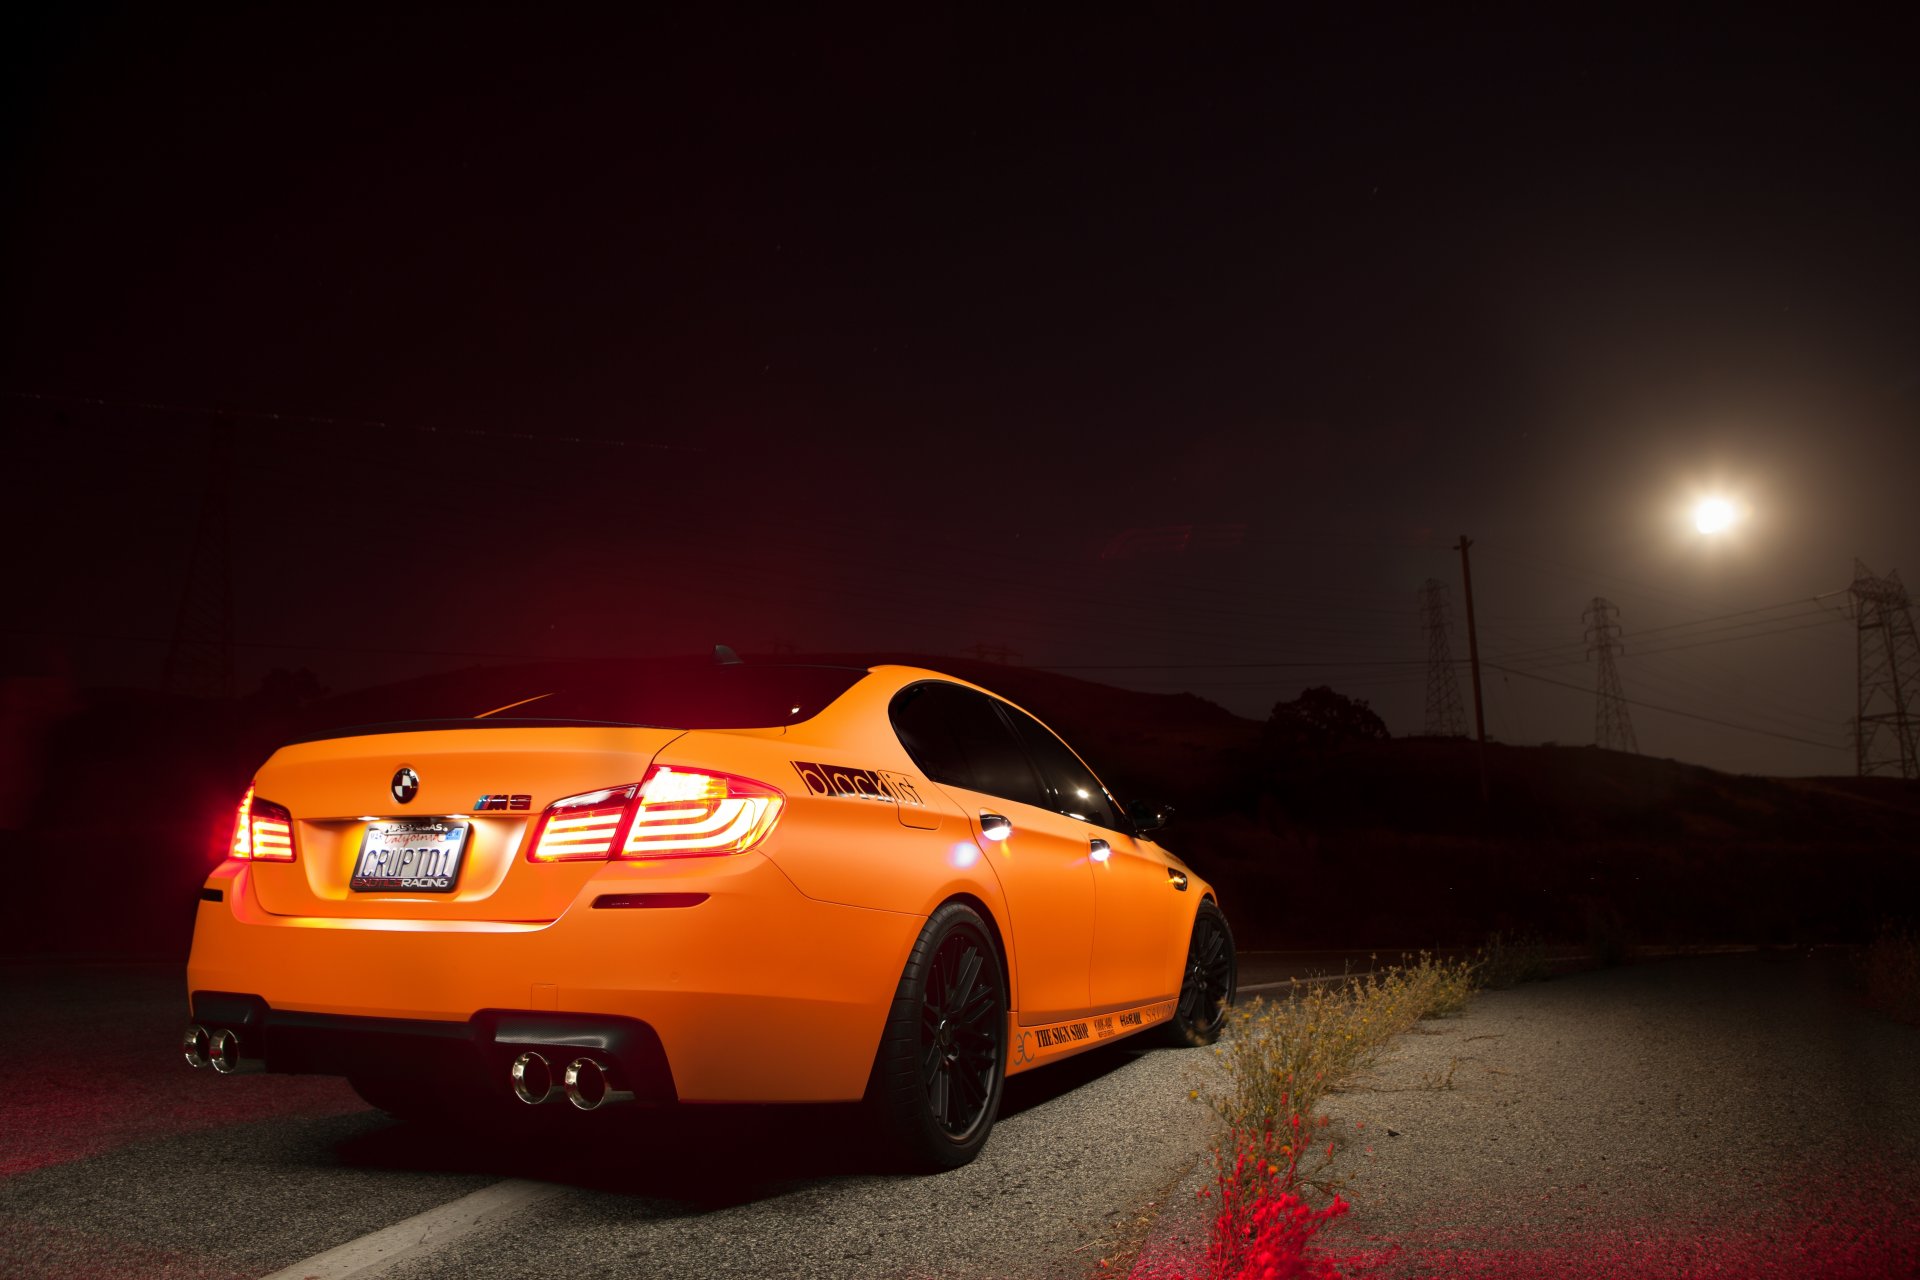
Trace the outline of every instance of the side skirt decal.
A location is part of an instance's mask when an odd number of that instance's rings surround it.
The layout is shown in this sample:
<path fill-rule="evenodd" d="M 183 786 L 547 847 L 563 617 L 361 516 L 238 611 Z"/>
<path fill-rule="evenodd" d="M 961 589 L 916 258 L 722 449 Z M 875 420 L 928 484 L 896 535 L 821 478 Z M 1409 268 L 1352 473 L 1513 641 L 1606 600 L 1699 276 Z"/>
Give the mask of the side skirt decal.
<path fill-rule="evenodd" d="M 1172 999 L 1129 1009 L 1037 1027 L 1021 1027 L 1016 1012 L 1009 1011 L 1009 1044 L 1007 1074 L 1011 1075 L 1070 1056 L 1109 1041 L 1126 1037 L 1171 1019 L 1177 1004 Z"/>

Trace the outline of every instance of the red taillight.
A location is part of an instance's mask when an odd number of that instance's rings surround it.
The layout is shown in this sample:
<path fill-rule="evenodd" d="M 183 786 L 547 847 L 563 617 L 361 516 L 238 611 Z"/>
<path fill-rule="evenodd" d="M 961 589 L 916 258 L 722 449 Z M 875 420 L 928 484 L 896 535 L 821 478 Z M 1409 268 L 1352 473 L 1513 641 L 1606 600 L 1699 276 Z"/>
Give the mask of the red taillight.
<path fill-rule="evenodd" d="M 528 859 L 539 862 L 721 855 L 747 851 L 772 831 L 784 805 L 783 793 L 762 783 L 723 773 L 657 766 L 639 783 L 571 797 L 552 803 L 537 821 L 529 847 Z"/>
<path fill-rule="evenodd" d="M 608 859 L 614 849 L 628 818 L 632 800 L 639 787 L 632 784 L 556 800 L 540 816 L 529 845 L 529 860 L 540 862 Z"/>
<path fill-rule="evenodd" d="M 621 858 L 693 856 L 742 852 L 756 844 L 772 830 L 784 805 L 784 796 L 772 787 L 733 775 L 656 766 L 643 783 L 635 816 L 621 849 Z"/>
<path fill-rule="evenodd" d="M 291 813 L 286 807 L 256 796 L 251 784 L 237 809 L 230 851 L 232 858 L 260 861 L 292 862 L 294 858 Z"/>

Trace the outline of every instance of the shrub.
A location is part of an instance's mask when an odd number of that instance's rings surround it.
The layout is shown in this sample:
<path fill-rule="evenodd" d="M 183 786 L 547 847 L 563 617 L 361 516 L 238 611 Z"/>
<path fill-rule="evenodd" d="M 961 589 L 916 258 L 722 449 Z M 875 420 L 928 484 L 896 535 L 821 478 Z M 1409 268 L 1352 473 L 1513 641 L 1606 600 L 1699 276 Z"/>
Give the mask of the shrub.
<path fill-rule="evenodd" d="M 1232 1010 L 1228 1032 L 1215 1052 L 1223 1058 L 1228 1077 L 1225 1089 L 1211 1101 L 1227 1129 L 1214 1149 L 1215 1185 L 1201 1194 L 1218 1197 L 1205 1273 L 1214 1280 L 1339 1280 L 1337 1262 L 1308 1251 L 1315 1233 L 1348 1210 L 1336 1189 L 1342 1180 L 1334 1168 L 1345 1138 L 1317 1108 L 1327 1093 L 1372 1064 L 1388 1041 L 1423 1017 L 1458 1012 L 1474 990 L 1474 965 L 1466 961 L 1439 962 L 1424 951 L 1411 961 L 1335 983 L 1315 983 L 1271 1004 L 1261 999 Z M 1332 1197 L 1317 1209 L 1302 1197 L 1303 1189 Z"/>
<path fill-rule="evenodd" d="M 1256 1133 L 1287 1124 L 1290 1114 L 1313 1115 L 1326 1092 L 1371 1065 L 1391 1037 L 1410 1028 L 1419 1018 L 1458 1012 L 1473 991 L 1473 966 L 1466 961 L 1439 962 L 1423 951 L 1412 964 L 1388 967 L 1338 983 L 1317 983 L 1271 1004 L 1259 998 L 1232 1011 L 1226 1042 L 1215 1050 L 1225 1059 L 1229 1088 L 1214 1103 L 1230 1132 Z"/>
<path fill-rule="evenodd" d="M 1309 1255 L 1308 1248 L 1314 1235 L 1327 1223 L 1345 1214 L 1349 1207 L 1336 1193 L 1327 1205 L 1314 1209 L 1291 1190 L 1299 1155 L 1299 1115 L 1292 1116 L 1295 1134 L 1287 1156 L 1276 1151 L 1274 1133 L 1266 1129 L 1257 1141 L 1237 1133 L 1230 1165 L 1217 1148 L 1215 1155 L 1219 1207 L 1212 1226 L 1205 1268 L 1209 1280 L 1341 1280 L 1333 1260 Z"/>
<path fill-rule="evenodd" d="M 1501 932 L 1493 932 L 1476 954 L 1473 964 L 1475 986 L 1488 989 L 1505 989 L 1526 982 L 1544 980 L 1552 975 L 1543 943 L 1536 935 L 1525 935 L 1509 940 Z"/>

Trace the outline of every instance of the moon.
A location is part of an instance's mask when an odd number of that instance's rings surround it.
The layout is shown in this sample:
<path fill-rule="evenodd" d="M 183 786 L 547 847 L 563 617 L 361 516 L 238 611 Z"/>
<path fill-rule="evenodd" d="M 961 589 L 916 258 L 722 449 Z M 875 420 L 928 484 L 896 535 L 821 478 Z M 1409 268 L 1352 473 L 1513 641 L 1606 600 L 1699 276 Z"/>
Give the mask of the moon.
<path fill-rule="evenodd" d="M 1696 503 L 1693 513 L 1694 524 L 1701 534 L 1712 535 L 1722 533 L 1738 519 L 1738 512 L 1733 503 L 1724 498 L 1708 497 Z"/>

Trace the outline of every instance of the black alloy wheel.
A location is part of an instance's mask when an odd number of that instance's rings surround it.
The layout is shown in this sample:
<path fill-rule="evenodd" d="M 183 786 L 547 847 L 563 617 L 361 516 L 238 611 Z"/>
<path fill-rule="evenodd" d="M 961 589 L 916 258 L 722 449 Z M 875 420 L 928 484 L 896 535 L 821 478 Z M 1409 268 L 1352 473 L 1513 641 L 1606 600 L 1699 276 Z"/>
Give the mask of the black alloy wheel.
<path fill-rule="evenodd" d="M 1231 932 L 1223 914 L 1211 901 L 1203 900 L 1196 915 L 1178 1004 L 1164 1036 L 1168 1043 L 1196 1048 L 1216 1042 L 1224 1027 L 1228 1011 L 1234 1000 L 1237 981 L 1237 960 Z"/>
<path fill-rule="evenodd" d="M 976 911 L 960 903 L 949 903 L 930 916 L 900 978 L 875 1065 L 875 1098 L 900 1153 L 912 1167 L 938 1170 L 967 1164 L 983 1145 L 997 1116 L 1005 1081 L 1007 998 L 999 957 L 989 929 Z"/>

